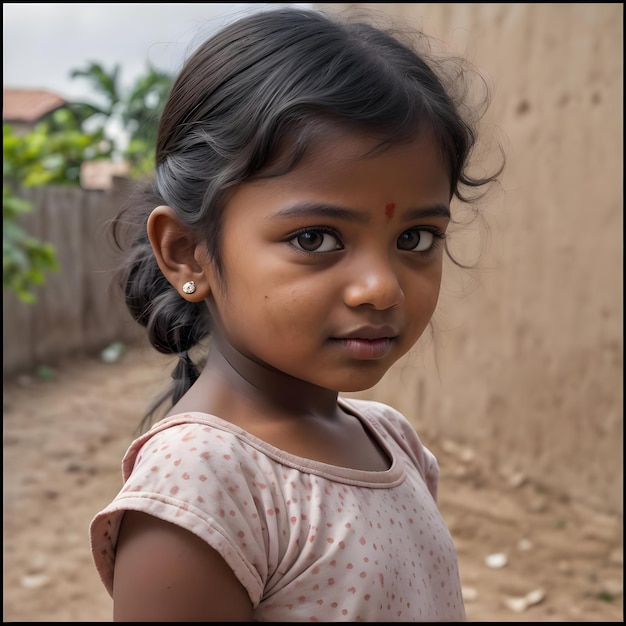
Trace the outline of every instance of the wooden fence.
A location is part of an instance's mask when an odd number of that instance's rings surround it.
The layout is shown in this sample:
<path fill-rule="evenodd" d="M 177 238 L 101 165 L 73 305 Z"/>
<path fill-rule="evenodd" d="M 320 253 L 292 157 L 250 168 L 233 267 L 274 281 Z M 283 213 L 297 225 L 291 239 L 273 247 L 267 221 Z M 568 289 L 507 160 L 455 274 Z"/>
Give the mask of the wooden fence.
<path fill-rule="evenodd" d="M 112 286 L 113 272 L 118 259 L 107 231 L 107 223 L 117 212 L 128 184 L 124 179 L 117 179 L 112 190 L 103 191 L 88 191 L 77 188 L 46 187 L 24 190 L 20 195 L 34 205 L 33 211 L 25 215 L 23 223 L 29 234 L 55 245 L 60 265 L 60 271 L 46 274 L 45 284 L 35 290 L 37 301 L 33 304 L 22 303 L 12 292 L 3 292 L 3 376 L 9 376 L 30 371 L 41 365 L 52 365 L 62 359 L 74 355 L 83 355 L 100 350 L 114 341 L 130 343 L 138 340 L 142 335 L 140 326 L 132 320 L 120 296 Z"/>

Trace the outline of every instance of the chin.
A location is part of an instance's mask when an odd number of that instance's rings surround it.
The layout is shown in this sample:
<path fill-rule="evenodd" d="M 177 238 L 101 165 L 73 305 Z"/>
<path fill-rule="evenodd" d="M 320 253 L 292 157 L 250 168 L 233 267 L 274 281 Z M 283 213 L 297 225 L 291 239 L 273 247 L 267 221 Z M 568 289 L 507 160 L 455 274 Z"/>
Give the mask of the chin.
<path fill-rule="evenodd" d="M 365 376 L 360 376 L 354 380 L 347 381 L 343 384 L 334 385 L 334 390 L 340 393 L 349 393 L 365 391 L 370 389 L 376 385 L 384 377 L 384 373 L 379 375 Z"/>

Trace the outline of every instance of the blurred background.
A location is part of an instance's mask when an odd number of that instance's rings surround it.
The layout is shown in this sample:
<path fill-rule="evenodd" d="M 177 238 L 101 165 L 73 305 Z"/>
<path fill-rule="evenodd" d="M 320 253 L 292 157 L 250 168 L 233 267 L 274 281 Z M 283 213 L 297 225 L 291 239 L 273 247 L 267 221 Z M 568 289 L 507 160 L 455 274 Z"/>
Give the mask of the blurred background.
<path fill-rule="evenodd" d="M 508 157 L 502 192 L 491 197 L 483 209 L 489 225 L 484 271 L 459 276 L 451 269 L 439 309 L 439 371 L 432 377 L 433 367 L 412 370 L 410 384 L 400 375 L 376 391 L 389 400 L 401 401 L 431 432 L 478 444 L 495 469 L 512 474 L 520 471 L 581 501 L 608 511 L 622 513 L 623 469 L 623 4 L 581 3 L 400 3 L 371 5 L 421 29 L 445 43 L 449 49 L 469 58 L 496 87 L 485 129 L 504 143 Z M 335 11 L 364 5 L 331 5 Z"/>
<path fill-rule="evenodd" d="M 360 395 L 389 403 L 405 413 L 432 446 L 454 441 L 458 449 L 471 450 L 485 471 L 509 481 L 530 481 L 548 493 L 621 521 L 623 505 L 623 5 L 615 3 L 399 3 L 365 4 L 302 4 L 346 14 L 364 9 L 424 30 L 450 52 L 469 58 L 493 87 L 493 103 L 484 121 L 484 157 L 488 163 L 497 142 L 504 146 L 508 161 L 501 185 L 480 207 L 486 222 L 459 233 L 457 248 L 480 260 L 478 269 L 467 272 L 448 265 L 434 330 L 373 389 Z M 132 182 L 150 172 L 156 121 L 173 76 L 184 60 L 206 36 L 236 16 L 278 5 L 234 3 L 3 3 L 3 373 L 6 385 L 16 381 L 52 379 L 65 360 L 97 355 L 111 363 L 123 358 L 125 348 L 141 344 L 143 336 L 109 288 L 115 258 L 104 231 Z M 5 475 L 19 469 L 5 464 Z"/>

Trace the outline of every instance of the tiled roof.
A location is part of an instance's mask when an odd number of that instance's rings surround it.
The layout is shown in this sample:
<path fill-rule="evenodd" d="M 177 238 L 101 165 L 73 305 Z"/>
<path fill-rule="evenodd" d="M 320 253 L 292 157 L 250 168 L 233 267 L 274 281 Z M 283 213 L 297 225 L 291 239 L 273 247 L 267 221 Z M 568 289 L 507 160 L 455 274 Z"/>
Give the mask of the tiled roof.
<path fill-rule="evenodd" d="M 35 89 L 23 89 L 3 88 L 3 122 L 19 122 L 32 123 L 36 122 L 42 118 L 47 114 L 67 104 L 67 100 L 56 94 L 48 91 Z"/>
<path fill-rule="evenodd" d="M 95 160 L 81 162 L 80 173 L 80 184 L 83 189 L 100 190 L 113 188 L 113 177 L 120 177 L 125 178 L 129 176 L 130 166 L 127 161 L 118 162 L 114 162 L 107 160 Z"/>

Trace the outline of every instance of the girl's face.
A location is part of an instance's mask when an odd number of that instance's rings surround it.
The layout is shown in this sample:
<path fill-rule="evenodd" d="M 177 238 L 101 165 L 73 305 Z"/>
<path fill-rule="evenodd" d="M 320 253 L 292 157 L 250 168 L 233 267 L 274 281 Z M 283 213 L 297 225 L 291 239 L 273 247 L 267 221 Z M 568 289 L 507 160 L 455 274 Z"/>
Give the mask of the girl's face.
<path fill-rule="evenodd" d="M 327 142 L 320 142 L 296 168 L 284 176 L 241 184 L 224 211 L 221 252 L 224 270 L 224 288 L 215 285 L 208 302 L 214 321 L 213 332 L 253 362 L 327 389 L 346 392 L 367 389 L 377 383 L 394 362 L 408 352 L 426 328 L 437 304 L 442 272 L 443 237 L 449 221 L 450 184 L 448 171 L 432 138 L 427 134 L 410 143 L 393 146 L 374 157 L 362 157 L 376 143 L 365 135 L 334 135 Z"/>

